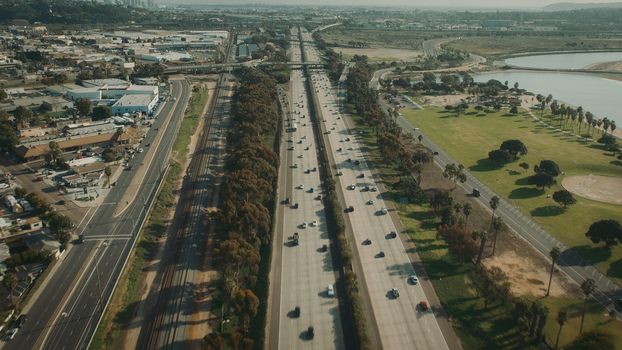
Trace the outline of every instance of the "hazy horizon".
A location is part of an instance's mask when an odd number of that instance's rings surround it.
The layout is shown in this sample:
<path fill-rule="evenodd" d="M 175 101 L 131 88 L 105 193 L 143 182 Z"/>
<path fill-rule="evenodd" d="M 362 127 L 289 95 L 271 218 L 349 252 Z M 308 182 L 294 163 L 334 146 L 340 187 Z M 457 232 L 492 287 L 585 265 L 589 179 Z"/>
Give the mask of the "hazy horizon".
<path fill-rule="evenodd" d="M 377 0 L 315 0 L 308 3 L 304 1 L 296 0 L 156 0 L 157 3 L 164 4 L 193 5 L 200 4 L 211 5 L 238 5 L 249 4 L 272 5 L 331 6 L 352 6 L 389 7 L 393 6 L 398 7 L 433 7 L 444 8 L 451 7 L 464 9 L 467 8 L 538 8 L 555 3 L 566 2 L 582 4 L 589 3 L 618 3 L 622 0 L 586 0 L 582 1 L 536 0 L 521 0 L 521 2 L 505 0 L 469 0 L 465 1 L 455 0 L 387 0 L 379 3 Z"/>

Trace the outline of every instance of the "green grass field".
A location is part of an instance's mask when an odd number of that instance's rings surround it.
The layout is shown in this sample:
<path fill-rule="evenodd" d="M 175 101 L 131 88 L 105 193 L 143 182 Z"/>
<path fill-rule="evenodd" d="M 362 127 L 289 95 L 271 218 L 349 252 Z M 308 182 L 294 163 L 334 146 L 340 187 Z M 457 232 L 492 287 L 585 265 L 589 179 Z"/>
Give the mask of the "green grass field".
<path fill-rule="evenodd" d="M 469 263 L 462 264 L 449 256 L 446 244 L 443 240 L 436 237 L 436 227 L 439 221 L 431 215 L 427 205 L 413 204 L 402 204 L 395 202 L 402 223 L 416 244 L 418 253 L 425 265 L 426 271 L 431 280 L 443 306 L 452 318 L 455 331 L 460 338 L 465 349 L 529 349 L 531 345 L 525 344 L 516 329 L 516 322 L 511 317 L 509 306 L 498 303 L 491 304 L 488 309 L 484 309 L 484 302 L 473 286 L 470 275 L 473 265 Z M 558 329 L 556 318 L 558 310 L 562 308 L 568 311 L 569 319 L 562 331 L 560 345 L 564 345 L 572 341 L 578 334 L 579 320 L 582 301 L 577 299 L 548 298 L 540 300 L 551 310 L 544 330 L 548 344 L 554 344 Z M 368 159 L 372 161 L 384 180 L 389 193 L 388 198 L 398 198 L 397 191 L 392 185 L 400 174 L 396 169 L 384 161 L 376 144 L 372 129 L 362 126 L 361 118 L 353 116 L 358 126 L 357 131 L 365 131 L 363 138 Z M 616 349 L 622 349 L 622 329 L 619 322 L 613 322 L 604 315 L 604 309 L 597 304 L 589 304 L 584 329 L 590 330 L 596 327 L 601 330 L 613 333 Z"/>
<path fill-rule="evenodd" d="M 425 135 L 445 149 L 477 177 L 538 222 L 545 229 L 576 251 L 610 277 L 622 283 L 622 246 L 616 246 L 610 251 L 599 245 L 594 245 L 584 234 L 593 222 L 602 219 L 614 219 L 622 221 L 622 207 L 598 202 L 575 196 L 578 202 L 566 210 L 561 209 L 548 195 L 561 188 L 559 184 L 564 176 L 584 174 L 596 174 L 614 176 L 620 176 L 622 168 L 613 157 L 607 155 L 593 143 L 584 142 L 576 138 L 537 124 L 526 113 L 518 116 L 510 116 L 500 112 L 477 116 L 473 114 L 457 117 L 438 108 L 429 108 L 422 111 L 411 110 L 402 112 L 412 123 L 421 128 Z M 526 179 L 533 174 L 533 166 L 545 158 L 557 162 L 565 174 L 557 178 L 557 185 L 543 192 L 527 184 Z M 529 152 L 518 161 L 499 168 L 492 165 L 487 159 L 488 152 L 499 147 L 505 139 L 520 139 L 527 147 Z M 522 162 L 529 163 L 529 169 L 525 170 L 517 165 Z"/>

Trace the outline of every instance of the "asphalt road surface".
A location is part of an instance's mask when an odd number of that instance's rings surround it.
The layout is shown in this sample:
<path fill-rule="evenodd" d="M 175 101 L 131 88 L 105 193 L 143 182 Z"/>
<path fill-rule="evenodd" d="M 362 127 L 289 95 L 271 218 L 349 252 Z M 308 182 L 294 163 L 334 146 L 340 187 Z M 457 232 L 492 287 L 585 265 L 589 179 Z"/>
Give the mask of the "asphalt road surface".
<path fill-rule="evenodd" d="M 314 144 L 314 130 L 311 122 L 308 97 L 305 87 L 305 77 L 300 69 L 291 72 L 288 97 L 286 119 L 279 184 L 279 203 L 289 197 L 290 204 L 281 204 L 277 212 L 277 229 L 282 233 L 279 240 L 275 241 L 276 254 L 281 255 L 275 260 L 280 262 L 279 271 L 275 278 L 272 298 L 271 317 L 272 322 L 268 349 L 344 349 L 344 343 L 341 319 L 337 296 L 328 294 L 329 285 L 336 294 L 336 273 L 333 264 L 323 202 L 320 198 L 321 184 L 317 150 Z M 301 62 L 300 49 L 296 41 L 292 41 L 291 49 L 293 62 Z M 299 244 L 295 246 L 290 238 L 296 231 L 299 235 Z M 310 340 L 306 331 L 310 325 L 314 328 L 314 337 Z M 300 308 L 300 316 L 294 313 L 295 306 Z M 296 123 L 297 130 L 290 129 Z"/>
<path fill-rule="evenodd" d="M 354 206 L 354 212 L 346 214 L 346 219 L 350 222 L 359 257 L 364 268 L 359 283 L 364 283 L 369 294 L 376 324 L 370 327 L 377 326 L 380 338 L 381 347 L 385 349 L 449 349 L 439 327 L 434 314 L 431 310 L 425 311 L 418 305 L 422 301 L 428 301 L 420 284 L 408 283 L 408 277 L 416 274 L 407 253 L 400 239 L 391 237 L 389 233 L 398 231 L 391 217 L 381 209 L 386 207 L 380 193 L 372 190 L 377 186 L 361 152 L 357 138 L 344 123 L 336 95 L 324 70 L 312 70 L 313 85 L 320 104 L 320 118 L 323 118 L 328 141 L 327 148 L 331 151 L 337 167 L 336 185 L 345 198 L 345 206 Z M 307 60 L 316 61 L 320 55 L 312 45 L 306 45 Z M 303 41 L 310 42 L 309 33 L 303 31 Z M 399 296 L 392 295 L 390 290 L 394 288 L 398 290 Z M 371 244 L 364 244 L 365 240 L 370 240 Z"/>
<path fill-rule="evenodd" d="M 157 184 L 165 170 L 167 160 L 189 97 L 189 86 L 185 80 L 172 80 L 171 85 L 171 99 L 166 103 L 144 141 L 145 145 L 153 141 L 157 133 L 155 129 L 163 125 L 169 114 L 171 119 L 168 127 L 159 129 L 164 135 L 159 145 L 150 145 L 158 149 L 145 175 L 139 193 L 136 198 L 120 216 L 114 217 L 115 208 L 130 183 L 134 171 L 124 171 L 102 205 L 89 211 L 82 227 L 78 227 L 78 233 L 82 230 L 85 236 L 85 243 L 74 246 L 66 258 L 60 263 L 59 270 L 45 283 L 38 299 L 34 301 L 28 311 L 29 319 L 20 330 L 14 339 L 4 345 L 8 349 L 82 349 L 86 348 L 96 328 L 97 324 L 130 252 L 139 227 L 146 213 L 146 206 L 153 198 Z M 135 170 L 145 157 L 146 153 L 138 154 L 130 162 Z"/>

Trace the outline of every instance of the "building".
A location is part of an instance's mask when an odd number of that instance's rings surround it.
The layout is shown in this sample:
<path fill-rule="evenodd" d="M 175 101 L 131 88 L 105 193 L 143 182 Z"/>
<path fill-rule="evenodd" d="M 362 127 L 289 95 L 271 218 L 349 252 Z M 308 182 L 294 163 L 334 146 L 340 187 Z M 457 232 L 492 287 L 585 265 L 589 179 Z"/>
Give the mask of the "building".
<path fill-rule="evenodd" d="M 14 213 L 19 213 L 23 212 L 23 208 L 22 207 L 18 202 L 16 198 L 12 195 L 8 195 L 4 197 L 5 205 Z"/>
<path fill-rule="evenodd" d="M 112 107 L 112 113 L 115 115 L 119 115 L 127 113 L 131 113 L 130 114 L 139 112 L 147 115 L 151 113 L 158 101 L 157 95 L 123 95 Z"/>
<path fill-rule="evenodd" d="M 124 133 L 117 131 L 113 132 L 72 138 L 51 140 L 57 142 L 60 149 L 64 152 L 68 152 L 78 150 L 89 147 L 104 147 L 112 145 L 116 143 L 118 137 Z M 43 158 L 45 155 L 50 153 L 49 142 L 45 142 L 45 143 L 33 145 L 20 145 L 15 148 L 15 154 L 26 162 Z"/>
<path fill-rule="evenodd" d="M 44 254 L 48 256 L 57 256 L 59 253 L 61 244 L 41 232 L 29 235 L 24 238 L 24 243 L 28 250 L 33 252 L 40 253 Z"/>

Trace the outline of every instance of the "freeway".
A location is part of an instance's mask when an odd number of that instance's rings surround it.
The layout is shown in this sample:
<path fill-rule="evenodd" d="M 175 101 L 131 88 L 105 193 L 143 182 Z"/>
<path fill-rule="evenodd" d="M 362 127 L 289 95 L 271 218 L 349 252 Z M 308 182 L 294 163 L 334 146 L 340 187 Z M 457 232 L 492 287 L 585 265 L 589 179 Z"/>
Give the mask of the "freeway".
<path fill-rule="evenodd" d="M 168 101 L 158 116 L 154 125 L 144 140 L 145 145 L 151 144 L 154 159 L 148 164 L 141 165 L 149 152 L 139 154 L 129 163 L 133 165 L 134 171 L 124 171 L 102 204 L 88 212 L 82 226 L 77 228 L 85 235 L 85 243 L 74 246 L 64 260 L 59 261 L 59 270 L 45 282 L 39 298 L 33 301 L 26 311 L 31 316 L 11 342 L 5 344 L 5 349 L 83 349 L 87 347 L 110 297 L 135 241 L 137 234 L 148 211 L 149 204 L 154 198 L 159 181 L 165 172 L 168 157 L 189 97 L 189 86 L 185 80 L 171 80 L 171 96 L 176 98 Z M 147 167 L 137 199 L 129 203 L 119 203 L 131 181 L 143 165 Z M 122 215 L 114 217 L 117 205 L 127 206 Z M 159 128 L 160 133 L 154 132 L 155 128 Z"/>
<path fill-rule="evenodd" d="M 290 203 L 280 205 L 277 211 L 276 222 L 277 235 L 272 269 L 269 335 L 267 349 L 345 349 L 340 311 L 338 301 L 339 296 L 328 294 L 329 285 L 336 294 L 337 272 L 334 267 L 333 257 L 334 251 L 328 232 L 324 205 L 321 199 L 321 184 L 317 145 L 314 144 L 315 137 L 310 114 L 308 96 L 305 86 L 305 78 L 301 70 L 292 70 L 288 94 L 282 93 L 282 105 L 289 107 L 285 109 L 286 125 L 285 141 L 281 146 L 281 161 L 279 181 L 279 204 L 288 198 Z M 292 61 L 297 62 L 301 60 L 300 44 L 292 39 L 291 47 Z M 304 332 L 310 326 L 314 327 L 314 338 L 310 341 Z M 299 244 L 294 244 L 290 238 L 296 231 L 299 235 Z M 294 307 L 300 307 L 300 315 L 296 315 Z M 290 128 L 295 124 L 299 125 L 295 130 Z"/>
<path fill-rule="evenodd" d="M 428 299 L 420 283 L 409 283 L 409 276 L 424 274 L 420 265 L 416 272 L 402 242 L 392 217 L 388 211 L 381 192 L 377 191 L 378 185 L 367 165 L 360 147 L 358 137 L 346 126 L 339 102 L 324 70 L 311 70 L 312 83 L 317 97 L 320 110 L 318 116 L 323 123 L 327 148 L 335 164 L 336 186 L 345 202 L 345 206 L 352 206 L 354 211 L 346 214 L 346 220 L 351 228 L 351 237 L 354 241 L 356 251 L 355 256 L 364 267 L 356 271 L 362 288 L 366 288 L 373 313 L 374 320 L 369 320 L 370 326 L 376 328 L 380 339 L 378 348 L 391 349 L 448 349 L 449 347 L 435 317 L 435 310 L 425 310 L 420 307 L 420 302 Z M 311 45 L 305 45 L 307 59 L 314 60 L 319 56 L 317 49 Z M 310 43 L 309 32 L 303 32 L 303 40 Z M 399 294 L 390 292 L 395 288 Z"/>
<path fill-rule="evenodd" d="M 593 296 L 596 300 L 609 310 L 614 310 L 613 301 L 622 298 L 622 289 L 590 264 L 583 260 L 577 253 L 572 251 L 566 246 L 543 229 L 534 221 L 521 212 L 510 203 L 501 198 L 496 214 L 515 232 L 543 255 L 546 259 L 550 258 L 549 253 L 555 245 L 563 252 L 557 261 L 558 268 L 578 284 L 589 278 L 595 279 L 597 289 Z M 397 120 L 398 124 L 406 131 L 416 136 L 423 135 L 423 144 L 438 154 L 435 158 L 435 163 L 443 169 L 446 164 L 458 164 L 459 162 L 452 158 L 449 154 L 428 138 L 414 125 L 401 116 Z M 469 194 L 475 188 L 479 190 L 482 195 L 478 198 L 486 208 L 492 196 L 502 197 L 498 195 L 469 172 L 467 172 L 467 181 L 462 185 Z"/>

